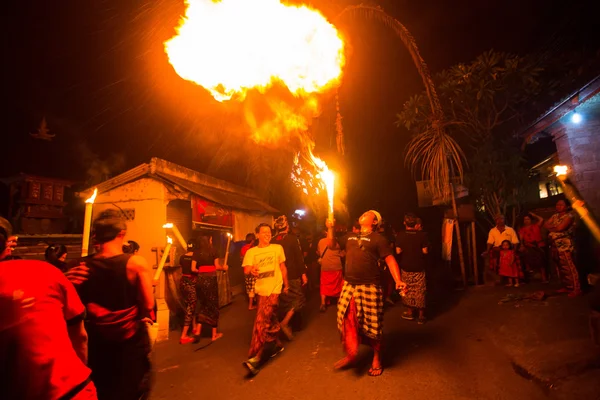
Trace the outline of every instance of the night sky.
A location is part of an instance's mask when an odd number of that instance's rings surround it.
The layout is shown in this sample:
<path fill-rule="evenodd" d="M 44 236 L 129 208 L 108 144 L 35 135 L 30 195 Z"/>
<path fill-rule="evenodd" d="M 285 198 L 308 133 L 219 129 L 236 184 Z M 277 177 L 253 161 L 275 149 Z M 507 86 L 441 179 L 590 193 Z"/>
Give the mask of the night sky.
<path fill-rule="evenodd" d="M 228 134 L 223 124 L 231 111 L 217 104 L 205 91 L 177 77 L 162 51 L 162 42 L 171 36 L 183 7 L 183 1 L 80 1 L 10 0 L 4 5 L 3 38 L 4 73 L 2 85 L 4 97 L 2 177 L 21 172 L 85 181 L 105 165 L 116 174 L 156 156 L 203 172 L 207 171 L 221 139 Z M 401 164 L 408 133 L 394 125 L 395 116 L 409 96 L 422 91 L 421 81 L 404 47 L 388 30 L 372 21 L 351 20 L 339 25 L 349 36 L 353 52 L 346 69 L 340 93 L 348 153 L 345 160 L 348 169 L 349 191 L 348 205 L 353 216 L 368 208 L 379 208 L 387 219 L 397 223 L 404 212 L 417 209 L 414 181 Z M 459 62 L 468 62 L 485 50 L 493 49 L 524 54 L 548 46 L 560 46 L 565 28 L 581 25 L 594 14 L 585 2 L 552 2 L 537 0 L 492 2 L 476 0 L 377 1 L 412 32 L 430 69 L 435 72 Z M 47 142 L 30 138 L 44 115 L 55 140 Z M 223 169 L 211 172 L 219 177 L 239 181 L 240 172 Z M 335 3 L 348 4 L 353 2 L 317 0 L 312 3 L 335 11 Z M 332 150 L 325 141 L 316 148 L 317 155 Z"/>

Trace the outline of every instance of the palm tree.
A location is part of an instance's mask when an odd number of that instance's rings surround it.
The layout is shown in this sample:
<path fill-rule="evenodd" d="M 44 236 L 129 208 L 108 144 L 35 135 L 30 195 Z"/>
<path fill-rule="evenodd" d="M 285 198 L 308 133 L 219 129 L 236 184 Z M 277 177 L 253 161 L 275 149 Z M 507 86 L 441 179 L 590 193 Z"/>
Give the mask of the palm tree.
<path fill-rule="evenodd" d="M 399 37 L 410 54 L 424 85 L 431 110 L 427 129 L 413 137 L 409 142 L 406 150 L 405 159 L 406 164 L 411 167 L 413 173 L 420 169 L 422 178 L 430 181 L 433 195 L 447 201 L 451 199 L 455 215 L 457 214 L 454 192 L 450 179 L 455 171 L 461 181 L 463 177 L 463 164 L 464 154 L 460 146 L 446 131 L 444 114 L 428 67 L 420 53 L 414 37 L 402 23 L 388 14 L 379 6 L 366 5 L 360 4 L 345 7 L 338 15 L 336 19 L 340 19 L 347 15 L 352 16 L 363 16 L 375 20 L 392 29 Z M 459 256 L 464 286 L 467 285 L 460 229 L 455 223 Z M 338 99 L 336 95 L 336 107 L 338 115 L 336 121 L 338 150 L 344 142 Z"/>
<path fill-rule="evenodd" d="M 432 78 L 426 63 L 420 53 L 414 37 L 402 23 L 388 14 L 379 6 L 366 5 L 360 4 L 345 7 L 335 19 L 339 20 L 346 16 L 363 16 L 375 20 L 392 29 L 399 37 L 410 54 L 424 85 L 431 110 L 431 115 L 428 129 L 412 138 L 407 146 L 405 160 L 414 172 L 420 170 L 423 179 L 428 179 L 431 183 L 434 195 L 449 200 L 451 196 L 448 190 L 448 185 L 453 169 L 462 180 L 463 172 L 463 153 L 458 143 L 445 131 L 444 114 Z M 339 126 L 337 130 L 338 140 L 338 150 L 343 142 L 343 131 Z M 338 116 L 337 120 L 341 122 L 338 105 Z"/>

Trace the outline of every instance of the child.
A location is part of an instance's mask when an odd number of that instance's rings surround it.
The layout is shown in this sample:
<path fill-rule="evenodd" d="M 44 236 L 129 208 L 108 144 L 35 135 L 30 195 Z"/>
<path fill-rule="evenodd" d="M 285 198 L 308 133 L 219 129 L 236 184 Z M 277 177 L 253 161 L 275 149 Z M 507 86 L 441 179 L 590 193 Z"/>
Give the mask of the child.
<path fill-rule="evenodd" d="M 508 282 L 507 287 L 512 287 L 514 282 L 514 287 L 519 287 L 519 278 L 523 278 L 523 275 L 518 257 L 510 241 L 505 240 L 501 243 L 499 267 L 499 275 L 508 278 Z"/>

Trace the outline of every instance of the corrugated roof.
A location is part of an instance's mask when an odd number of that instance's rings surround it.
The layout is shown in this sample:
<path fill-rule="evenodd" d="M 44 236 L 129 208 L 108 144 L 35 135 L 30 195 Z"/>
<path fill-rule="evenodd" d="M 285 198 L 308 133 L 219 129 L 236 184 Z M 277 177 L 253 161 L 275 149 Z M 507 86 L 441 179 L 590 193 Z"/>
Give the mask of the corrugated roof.
<path fill-rule="evenodd" d="M 186 190 L 198 196 L 227 207 L 243 210 L 275 213 L 279 211 L 252 193 L 250 189 L 238 186 L 200 173 L 161 159 L 153 158 L 150 163 L 142 164 L 96 186 L 77 193 L 78 197 L 89 198 L 95 187 L 99 194 L 103 193 L 146 176 L 159 179 L 165 183 L 173 185 Z M 181 176 L 190 177 L 186 179 Z"/>
<path fill-rule="evenodd" d="M 185 179 L 180 178 L 164 172 L 157 172 L 153 175 L 163 178 L 171 183 L 191 192 L 198 196 L 219 204 L 236 209 L 255 211 L 263 211 L 275 213 L 279 211 L 268 204 L 257 198 L 250 197 L 245 195 L 205 185 Z"/>

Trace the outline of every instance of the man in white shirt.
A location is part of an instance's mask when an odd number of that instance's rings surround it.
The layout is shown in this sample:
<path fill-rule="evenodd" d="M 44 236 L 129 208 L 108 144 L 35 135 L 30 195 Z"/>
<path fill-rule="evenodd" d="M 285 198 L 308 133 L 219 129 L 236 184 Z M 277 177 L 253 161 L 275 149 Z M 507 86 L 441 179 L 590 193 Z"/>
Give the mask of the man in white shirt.
<path fill-rule="evenodd" d="M 487 249 L 485 253 L 490 256 L 490 269 L 496 273 L 498 272 L 498 267 L 501 245 L 503 241 L 508 240 L 516 249 L 520 243 L 517 235 L 514 229 L 505 225 L 505 218 L 502 214 L 495 217 L 496 226 L 489 231 L 487 243 Z"/>
<path fill-rule="evenodd" d="M 244 256 L 243 265 L 245 274 L 251 274 L 256 277 L 255 293 L 258 297 L 257 314 L 254 325 L 248 360 L 243 363 L 253 375 L 258 374 L 261 363 L 268 357 L 268 344 L 275 343 L 270 355 L 274 355 L 284 350 L 278 337 L 280 330 L 280 326 L 277 314 L 277 310 L 279 303 L 279 294 L 288 292 L 288 281 L 285 254 L 282 246 L 277 244 L 271 244 L 271 228 L 268 224 L 262 223 L 256 229 L 258 240 L 258 245 L 248 250 Z"/>

